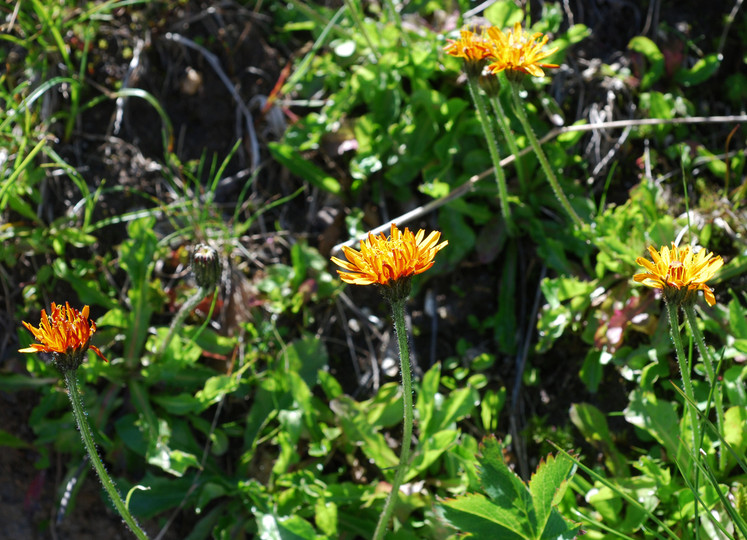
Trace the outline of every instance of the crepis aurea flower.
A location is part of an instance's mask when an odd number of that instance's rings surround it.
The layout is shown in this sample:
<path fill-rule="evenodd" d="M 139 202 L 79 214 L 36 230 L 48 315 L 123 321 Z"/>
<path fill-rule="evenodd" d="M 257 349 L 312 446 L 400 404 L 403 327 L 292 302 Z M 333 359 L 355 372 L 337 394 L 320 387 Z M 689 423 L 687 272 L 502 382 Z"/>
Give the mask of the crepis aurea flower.
<path fill-rule="evenodd" d="M 506 71 L 508 75 L 513 77 L 527 74 L 538 77 L 544 76 L 543 68 L 558 68 L 557 64 L 544 63 L 543 60 L 557 51 L 557 47 L 547 50 L 543 50 L 549 39 L 541 33 L 530 34 L 522 29 L 521 25 L 518 21 L 512 29 L 504 33 L 500 28 L 490 27 L 480 33 L 475 32 L 468 29 L 462 29 L 460 40 L 450 40 L 444 51 L 451 56 L 464 58 L 467 71 L 469 75 L 479 75 L 486 61 L 487 71 L 492 74 L 496 74 L 502 71 Z"/>
<path fill-rule="evenodd" d="M 444 48 L 444 52 L 452 56 L 459 58 L 463 58 L 465 62 L 465 69 L 470 76 L 479 76 L 485 64 L 485 62 L 491 55 L 491 44 L 487 41 L 485 32 L 478 33 L 467 28 L 460 30 L 460 39 L 456 40 L 448 40 L 449 44 Z"/>
<path fill-rule="evenodd" d="M 41 319 L 38 329 L 24 321 L 23 325 L 31 332 L 39 343 L 35 343 L 26 348 L 20 349 L 21 353 L 46 353 L 51 354 L 55 364 L 60 371 L 76 370 L 84 360 L 89 347 L 104 361 L 108 361 L 96 346 L 90 345 L 90 338 L 96 331 L 96 325 L 94 321 L 89 319 L 89 306 L 87 305 L 80 311 L 73 308 L 66 302 L 64 307 L 52 302 L 49 316 L 43 308 L 41 314 Z"/>
<path fill-rule="evenodd" d="M 663 246 L 657 251 L 652 245 L 648 248 L 652 261 L 640 256 L 635 260 L 648 271 L 634 275 L 634 280 L 650 287 L 661 289 L 667 301 L 674 301 L 676 305 L 694 302 L 698 290 L 703 290 L 707 304 L 713 306 L 716 302 L 712 289 L 706 284 L 723 265 L 723 259 L 704 249 L 694 252 L 691 246 L 678 247 L 672 242 L 671 247 Z"/>
<path fill-rule="evenodd" d="M 541 62 L 559 49 L 557 47 L 547 50 L 542 50 L 550 38 L 540 33 L 530 34 L 523 30 L 520 23 L 516 22 L 513 28 L 505 33 L 496 27 L 490 27 L 487 31 L 488 40 L 491 46 L 491 56 L 493 60 L 488 66 L 487 70 L 494 74 L 506 70 L 510 75 L 529 74 L 536 77 L 544 77 L 544 72 L 541 68 L 557 68 L 559 65 Z"/>
<path fill-rule="evenodd" d="M 331 261 L 345 270 L 338 270 L 341 280 L 347 283 L 359 285 L 378 284 L 401 290 L 402 296 L 409 294 L 409 279 L 414 275 L 420 274 L 433 267 L 436 253 L 448 245 L 448 241 L 439 243 L 441 232 L 433 231 L 426 237 L 423 229 L 414 234 L 406 227 L 402 232 L 392 223 L 389 238 L 382 233 L 375 235 L 368 233 L 368 240 L 362 240 L 360 252 L 343 245 L 343 248 L 347 261 L 332 256 Z"/>

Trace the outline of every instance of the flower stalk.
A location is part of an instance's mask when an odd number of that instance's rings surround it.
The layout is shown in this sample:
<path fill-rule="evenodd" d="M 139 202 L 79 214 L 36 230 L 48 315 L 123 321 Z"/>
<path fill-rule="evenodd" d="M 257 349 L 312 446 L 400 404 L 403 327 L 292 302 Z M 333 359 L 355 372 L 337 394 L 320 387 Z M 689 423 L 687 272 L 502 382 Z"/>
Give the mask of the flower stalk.
<path fill-rule="evenodd" d="M 406 298 L 391 301 L 395 332 L 398 340 L 402 384 L 404 413 L 403 418 L 403 432 L 401 450 L 399 462 L 392 484 L 374 534 L 374 540 L 381 540 L 385 534 L 398 497 L 399 490 L 409 466 L 410 448 L 414 421 L 413 398 L 410 359 L 405 319 L 405 306 Z"/>
<path fill-rule="evenodd" d="M 412 277 L 433 267 L 436 253 L 448 245 L 448 241 L 439 243 L 440 232 L 433 231 L 426 237 L 423 229 L 414 234 L 407 228 L 402 232 L 392 223 L 389 236 L 368 234 L 368 239 L 361 241 L 360 252 L 344 245 L 343 250 L 347 260 L 332 257 L 331 261 L 344 270 L 337 270 L 342 282 L 359 285 L 377 285 L 392 308 L 395 332 L 398 340 L 403 397 L 403 434 L 399 464 L 373 536 L 374 540 L 381 540 L 386 533 L 398 497 L 399 489 L 405 477 L 409 465 L 410 451 L 414 419 L 410 358 L 405 319 L 405 305 L 410 293 Z"/>
<path fill-rule="evenodd" d="M 126 524 L 138 539 L 147 540 L 148 536 L 139 525 L 130 512 L 105 468 L 99 456 L 94 440 L 93 434 L 87 419 L 88 417 L 82 403 L 77 378 L 77 370 L 65 370 L 63 374 L 71 403 L 74 417 L 85 447 L 94 468 L 116 509 Z"/>
<path fill-rule="evenodd" d="M 722 396 L 716 376 L 717 375 L 711 355 L 710 351 L 707 347 L 703 334 L 698 325 L 693 303 L 685 303 L 683 308 L 688 326 L 694 339 L 700 355 L 703 361 L 708 379 L 712 389 L 716 413 L 717 426 L 720 433 L 724 433 L 725 423 Z M 722 448 L 719 452 L 719 466 L 722 470 L 726 468 L 727 464 L 727 453 Z"/>
<path fill-rule="evenodd" d="M 24 353 L 42 353 L 43 357 L 49 356 L 57 369 L 62 373 L 67 388 L 73 411 L 73 415 L 92 464 L 104 487 L 120 515 L 138 539 L 147 540 L 147 536 L 134 519 L 105 469 L 96 448 L 92 431 L 81 398 L 77 378 L 77 369 L 85 360 L 89 349 L 93 350 L 102 360 L 107 361 L 98 348 L 90 344 L 91 337 L 97 330 L 95 322 L 89 318 L 89 306 L 85 305 L 82 310 L 73 309 L 66 301 L 65 307 L 52 303 L 49 316 L 43 308 L 39 326 L 35 327 L 24 321 L 23 325 L 32 333 L 38 342 L 18 351 Z"/>
<path fill-rule="evenodd" d="M 700 430 L 695 404 L 695 399 L 690 374 L 691 370 L 689 365 L 688 358 L 685 353 L 679 328 L 678 305 L 674 302 L 670 300 L 665 300 L 667 312 L 669 318 L 670 332 L 674 345 L 683 383 L 686 398 L 684 406 L 688 409 L 690 417 L 692 436 L 692 448 L 694 452 L 698 448 L 700 440 Z"/>
<path fill-rule="evenodd" d="M 578 229 L 582 229 L 584 224 L 571 205 L 560 185 L 556 175 L 550 164 L 544 151 L 530 123 L 520 96 L 520 82 L 512 79 L 510 84 L 514 110 L 518 118 L 547 178 L 555 196 Z"/>
<path fill-rule="evenodd" d="M 514 231 L 514 226 L 508 199 L 508 194 L 505 174 L 502 167 L 496 139 L 493 128 L 493 124 L 487 110 L 483 96 L 478 85 L 478 78 L 473 76 L 467 76 L 468 87 L 478 115 L 478 119 L 482 127 L 495 173 L 498 190 L 498 196 L 500 208 L 509 233 L 513 235 Z M 497 122 L 501 124 L 501 118 Z"/>
<path fill-rule="evenodd" d="M 526 174 L 523 161 L 520 156 L 519 148 L 514 135 L 510 128 L 508 120 L 498 94 L 490 96 L 491 103 L 494 110 L 494 115 L 501 130 L 511 153 L 515 158 L 514 164 L 520 185 L 523 186 L 526 179 Z"/>
<path fill-rule="evenodd" d="M 192 267 L 198 290 L 185 302 L 177 313 L 159 350 L 158 356 L 163 355 L 178 329 L 181 327 L 188 314 L 193 310 L 214 290 L 220 279 L 221 267 L 219 255 L 215 249 L 204 244 L 200 244 L 195 247 L 192 257 Z"/>
<path fill-rule="evenodd" d="M 648 249 L 652 261 L 640 256 L 635 261 L 646 270 L 633 276 L 634 280 L 647 286 L 662 290 L 669 319 L 671 334 L 681 373 L 686 399 L 685 406 L 689 411 L 692 426 L 693 442 L 692 447 L 697 456 L 701 442 L 700 428 L 692 384 L 690 378 L 691 368 L 685 354 L 679 327 L 678 311 L 680 307 L 684 310 L 687 322 L 706 368 L 706 374 L 716 397 L 716 408 L 721 409 L 714 367 L 711 357 L 697 323 L 694 307 L 699 291 L 703 291 L 706 302 L 712 307 L 716 302 L 713 290 L 706 284 L 723 265 L 723 259 L 704 249 L 695 252 L 691 246 L 678 247 L 672 242 L 670 247 L 663 245 L 659 251 L 650 245 Z M 723 422 L 722 415 L 719 411 L 719 429 L 723 433 Z"/>

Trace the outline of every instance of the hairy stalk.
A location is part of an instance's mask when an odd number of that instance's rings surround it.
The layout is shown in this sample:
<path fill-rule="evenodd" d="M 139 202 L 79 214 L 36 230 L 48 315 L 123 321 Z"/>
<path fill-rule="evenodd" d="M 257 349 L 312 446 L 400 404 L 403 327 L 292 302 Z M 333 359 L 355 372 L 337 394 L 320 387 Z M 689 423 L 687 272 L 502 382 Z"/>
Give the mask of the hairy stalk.
<path fill-rule="evenodd" d="M 713 396 L 719 433 L 724 434 L 724 419 L 723 402 L 714 367 L 714 363 L 705 341 L 703 334 L 698 326 L 695 312 L 694 305 L 690 303 L 685 303 L 684 308 L 687 323 L 695 342 L 706 369 L 706 373 L 713 392 Z M 727 463 L 727 454 L 722 448 L 719 454 L 719 466 L 722 470 L 726 468 Z"/>
<path fill-rule="evenodd" d="M 158 356 L 163 355 L 174 336 L 176 331 L 183 323 L 186 317 L 215 287 L 211 286 L 209 287 L 199 287 L 196 293 L 185 302 L 170 325 L 168 333 L 159 351 Z"/>
<path fill-rule="evenodd" d="M 554 172 L 551 167 L 542 147 L 537 138 L 532 128 L 525 110 L 525 105 L 521 100 L 519 93 L 519 82 L 511 81 L 511 91 L 515 112 L 536 155 L 556 197 L 566 212 L 571 218 L 577 228 L 582 229 L 584 224 L 571 205 L 562 189 Z"/>
<path fill-rule="evenodd" d="M 509 148 L 510 152 L 515 158 L 515 166 L 520 185 L 525 186 L 526 178 L 526 173 L 524 169 L 524 163 L 520 157 L 519 150 L 515 137 L 512 131 L 503 107 L 497 94 L 490 97 L 494 111 L 495 117 Z"/>
<path fill-rule="evenodd" d="M 391 301 L 395 330 L 398 341 L 402 379 L 404 410 L 403 437 L 399 464 L 395 474 L 390 493 L 388 495 L 374 534 L 374 540 L 381 540 L 385 534 L 398 497 L 398 493 L 409 464 L 410 448 L 413 426 L 413 397 L 409 351 L 405 321 L 405 306 L 406 298 Z"/>
<path fill-rule="evenodd" d="M 513 235 L 514 231 L 514 226 L 508 201 L 508 193 L 506 183 L 505 175 L 501 165 L 501 161 L 491 119 L 487 111 L 486 105 L 478 85 L 477 77 L 467 76 L 468 85 L 473 102 L 477 111 L 479 121 L 483 129 L 483 132 L 488 144 L 489 153 L 494 167 L 499 195 L 499 202 L 502 214 L 509 233 Z"/>
<path fill-rule="evenodd" d="M 147 540 L 148 536 L 140 527 L 123 501 L 116 487 L 106 471 L 97 451 L 92 432 L 81 399 L 78 387 L 77 374 L 75 369 L 64 370 L 64 378 L 69 394 L 75 420 L 82 437 L 84 445 L 89 455 L 91 462 L 103 485 L 121 517 L 137 538 Z"/>
<path fill-rule="evenodd" d="M 690 368 L 684 350 L 681 335 L 679 329 L 678 306 L 674 301 L 665 299 L 665 303 L 669 319 L 671 337 L 673 341 L 678 362 L 682 378 L 685 395 L 688 399 L 684 403 L 685 408 L 689 411 L 692 427 L 692 451 L 697 457 L 700 437 L 696 407 L 690 403 L 695 403 L 694 393 L 690 377 Z"/>

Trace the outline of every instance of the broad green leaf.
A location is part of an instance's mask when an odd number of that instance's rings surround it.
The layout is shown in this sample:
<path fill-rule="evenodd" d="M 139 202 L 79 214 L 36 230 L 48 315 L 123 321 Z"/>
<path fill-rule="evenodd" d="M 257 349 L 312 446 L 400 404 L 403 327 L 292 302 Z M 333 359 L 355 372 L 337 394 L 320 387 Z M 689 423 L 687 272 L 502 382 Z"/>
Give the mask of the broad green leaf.
<path fill-rule="evenodd" d="M 724 438 L 732 447 L 737 453 L 742 454 L 747 450 L 747 412 L 742 406 L 728 408 L 724 415 Z"/>
<path fill-rule="evenodd" d="M 152 401 L 165 409 L 168 413 L 178 415 L 183 415 L 201 410 L 201 405 L 200 401 L 190 394 L 183 393 L 175 395 L 168 394 L 164 395 L 152 396 Z"/>
<path fill-rule="evenodd" d="M 289 369 L 298 373 L 309 388 L 313 388 L 317 383 L 319 370 L 326 369 L 328 364 L 328 356 L 326 347 L 323 341 L 311 334 L 305 334 L 302 338 L 294 341 L 285 349 L 284 360 Z"/>
<path fill-rule="evenodd" d="M 435 413 L 437 397 L 440 379 L 441 367 L 441 363 L 437 363 L 424 374 L 417 397 L 416 405 L 419 416 L 419 428 L 422 434 L 430 433 L 432 431 L 430 427 L 431 421 Z"/>
<path fill-rule="evenodd" d="M 428 435 L 437 433 L 444 429 L 448 428 L 457 421 L 469 414 L 475 407 L 479 400 L 478 392 L 471 386 L 467 386 L 453 391 L 444 399 L 435 412 L 431 423 L 427 432 Z"/>
<path fill-rule="evenodd" d="M 459 431 L 455 430 L 443 430 L 423 441 L 415 448 L 415 454 L 405 478 L 406 483 L 422 473 L 456 442 L 459 438 Z"/>
<path fill-rule="evenodd" d="M 625 458 L 618 450 L 613 440 L 604 414 L 596 407 L 588 403 L 572 404 L 570 411 L 570 418 L 572 422 L 581 432 L 587 441 L 603 452 L 606 458 L 605 463 L 615 477 L 629 477 L 629 472 Z"/>
<path fill-rule="evenodd" d="M 640 90 L 646 90 L 660 78 L 664 72 L 664 56 L 654 42 L 650 39 L 644 36 L 636 36 L 629 42 L 628 47 L 631 50 L 640 53 L 646 57 L 648 64 L 646 72 L 641 76 Z"/>
<path fill-rule="evenodd" d="M 263 540 L 315 540 L 318 538 L 313 526 L 310 523 L 299 516 L 295 516 L 278 518 L 272 515 L 257 513 L 255 517 L 257 521 L 259 537 Z"/>
<path fill-rule="evenodd" d="M 523 522 L 523 530 L 530 536 L 536 532 L 536 518 L 530 493 L 521 479 L 504 463 L 501 444 L 494 438 L 490 437 L 484 440 L 481 449 L 481 455 L 478 459 L 479 463 L 479 474 L 484 491 L 496 505 L 514 515 Z"/>
<path fill-rule="evenodd" d="M 574 462 L 563 453 L 556 457 L 549 455 L 544 461 L 540 463 L 536 471 L 532 476 L 529 482 L 529 489 L 532 496 L 533 506 L 536 517 L 537 531 L 544 531 L 554 507 L 559 503 L 564 494 L 570 479 L 574 475 L 575 467 Z"/>
<path fill-rule="evenodd" d="M 511 509 L 507 509 L 496 505 L 482 495 L 478 494 L 469 494 L 455 499 L 451 499 L 441 502 L 439 506 L 445 520 L 462 533 L 468 533 L 476 540 L 522 540 L 531 538 L 526 531 L 527 524 Z"/>
<path fill-rule="evenodd" d="M 624 411 L 625 418 L 630 423 L 646 431 L 662 444 L 670 455 L 680 457 L 683 449 L 680 443 L 680 435 L 679 430 L 680 420 L 672 403 L 665 401 L 659 400 L 653 392 L 646 392 L 635 389 L 630 395 L 629 405 Z"/>
<path fill-rule="evenodd" d="M 707 55 L 700 59 L 690 68 L 681 68 L 676 72 L 674 77 L 675 81 L 682 84 L 687 87 L 697 85 L 709 79 L 719 68 L 720 62 L 717 54 L 713 53 Z"/>

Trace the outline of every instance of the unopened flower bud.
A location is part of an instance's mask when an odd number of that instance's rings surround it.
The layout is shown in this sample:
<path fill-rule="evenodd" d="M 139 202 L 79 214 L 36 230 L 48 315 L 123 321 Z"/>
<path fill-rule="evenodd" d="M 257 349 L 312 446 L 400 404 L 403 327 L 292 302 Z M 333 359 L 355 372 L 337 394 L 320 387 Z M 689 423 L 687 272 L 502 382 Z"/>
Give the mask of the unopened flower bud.
<path fill-rule="evenodd" d="M 204 288 L 213 288 L 218 284 L 221 273 L 221 264 L 219 256 L 215 249 L 205 244 L 200 244 L 195 247 L 192 258 L 192 267 L 196 281 L 199 287 Z"/>

